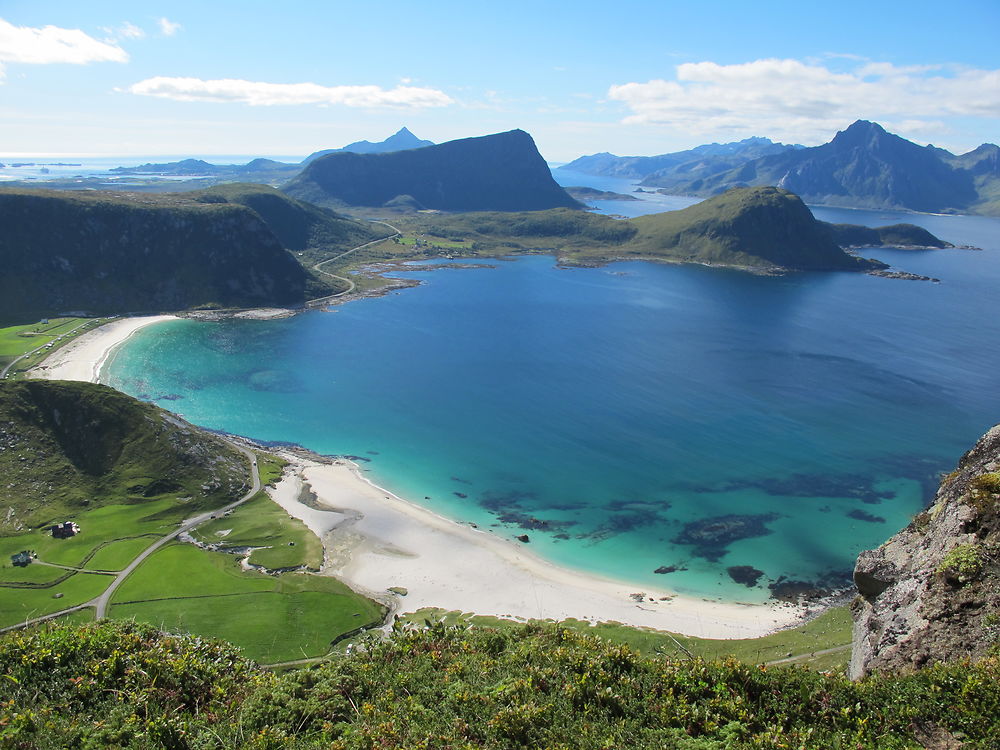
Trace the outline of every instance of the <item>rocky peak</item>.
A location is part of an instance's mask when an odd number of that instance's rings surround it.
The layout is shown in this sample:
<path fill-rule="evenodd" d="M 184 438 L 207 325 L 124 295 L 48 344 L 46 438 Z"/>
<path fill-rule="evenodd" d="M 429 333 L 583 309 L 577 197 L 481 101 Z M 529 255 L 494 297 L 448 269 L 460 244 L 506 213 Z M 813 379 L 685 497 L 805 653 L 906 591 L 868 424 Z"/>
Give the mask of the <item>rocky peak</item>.
<path fill-rule="evenodd" d="M 839 131 L 832 140 L 830 144 L 834 149 L 850 149 L 866 147 L 880 139 L 889 136 L 889 133 L 876 123 L 864 120 L 857 120 L 844 131 Z"/>
<path fill-rule="evenodd" d="M 989 431 L 961 458 L 957 470 L 944 477 L 933 505 L 918 515 L 911 524 L 877 549 L 861 553 L 853 575 L 859 594 L 852 606 L 854 629 L 850 676 L 856 680 L 875 670 L 906 670 L 937 662 L 983 657 L 1000 643 L 1000 424 Z"/>

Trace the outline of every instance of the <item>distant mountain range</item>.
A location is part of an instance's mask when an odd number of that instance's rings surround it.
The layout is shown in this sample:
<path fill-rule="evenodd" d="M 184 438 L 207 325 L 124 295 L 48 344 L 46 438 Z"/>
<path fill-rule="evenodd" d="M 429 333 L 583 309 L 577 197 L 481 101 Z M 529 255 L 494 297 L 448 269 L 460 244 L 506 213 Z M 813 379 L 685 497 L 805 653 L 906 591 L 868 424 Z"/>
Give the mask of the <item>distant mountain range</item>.
<path fill-rule="evenodd" d="M 366 140 L 354 142 L 340 149 L 328 149 L 315 152 L 302 161 L 303 165 L 310 163 L 318 157 L 337 152 L 347 152 L 363 154 L 372 153 L 382 153 L 419 148 L 434 145 L 433 141 L 418 139 L 408 128 L 404 127 L 383 141 L 374 143 Z"/>
<path fill-rule="evenodd" d="M 803 148 L 774 142 L 766 138 L 754 137 L 740 141 L 722 144 L 716 143 L 702 145 L 688 150 L 647 157 L 635 156 L 618 156 L 605 152 L 579 158 L 563 166 L 563 168 L 590 174 L 639 180 L 654 176 L 668 176 L 672 174 L 690 174 L 705 171 L 714 172 L 762 156 Z"/>
<path fill-rule="evenodd" d="M 364 206 L 473 211 L 524 211 L 581 206 L 556 183 L 530 135 L 520 129 L 486 136 L 462 139 L 416 149 L 386 153 L 358 153 L 339 151 L 316 158 L 282 189 L 291 196 L 320 205 L 335 206 Z"/>
<path fill-rule="evenodd" d="M 382 142 L 358 141 L 338 149 L 328 149 L 315 152 L 299 163 L 287 163 L 265 158 L 256 158 L 245 164 L 220 165 L 193 158 L 163 163 L 148 163 L 134 167 L 115 167 L 111 172 L 121 175 L 216 177 L 241 178 L 250 181 L 279 181 L 290 178 L 304 166 L 320 156 L 340 152 L 365 153 L 384 153 L 433 145 L 432 141 L 419 139 L 404 127 Z"/>
<path fill-rule="evenodd" d="M 607 153 L 579 158 L 565 168 L 601 175 L 629 177 L 665 193 L 704 196 L 717 195 L 733 187 L 773 185 L 795 192 L 808 203 L 879 209 L 904 209 L 926 212 L 967 212 L 1000 215 L 1000 147 L 986 143 L 969 153 L 957 156 L 934 146 L 922 147 L 888 132 L 876 123 L 860 120 L 821 146 L 806 148 L 771 143 L 768 139 L 751 139 L 731 144 L 713 144 L 682 152 L 651 157 L 616 157 Z"/>

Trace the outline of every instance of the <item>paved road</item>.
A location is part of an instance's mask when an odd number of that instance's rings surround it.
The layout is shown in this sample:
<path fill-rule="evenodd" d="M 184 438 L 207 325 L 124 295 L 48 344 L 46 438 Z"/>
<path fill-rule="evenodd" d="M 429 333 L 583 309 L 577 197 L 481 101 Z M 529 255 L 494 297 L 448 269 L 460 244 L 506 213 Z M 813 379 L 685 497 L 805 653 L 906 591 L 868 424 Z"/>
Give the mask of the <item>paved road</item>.
<path fill-rule="evenodd" d="M 0 633 L 26 627 L 59 617 L 89 607 L 95 607 L 95 620 L 104 619 L 113 593 L 138 566 L 157 550 L 183 533 L 208 520 L 213 516 L 225 513 L 250 499 L 262 488 L 257 468 L 257 460 L 254 453 L 240 445 L 233 443 L 234 447 L 245 455 L 250 460 L 252 484 L 251 489 L 237 500 L 217 509 L 205 512 L 195 517 L 186 520 L 175 530 L 157 540 L 136 557 L 127 567 L 116 573 L 110 573 L 116 578 L 101 595 L 84 603 L 0 629 Z"/>
<path fill-rule="evenodd" d="M 321 266 L 343 258 L 357 251 L 401 235 L 401 231 L 386 222 L 373 220 L 372 223 L 382 224 L 392 230 L 393 234 L 363 244 L 315 264 L 312 268 L 318 272 L 345 282 L 349 285 L 347 289 L 335 294 L 311 300 L 307 304 L 311 306 L 321 305 L 331 300 L 352 293 L 357 286 L 352 279 L 336 275 L 323 270 Z"/>
<path fill-rule="evenodd" d="M 249 450 L 241 446 L 233 445 L 247 456 L 251 463 L 252 488 L 239 499 L 221 508 L 203 513 L 198 516 L 185 520 L 180 527 L 155 542 L 141 553 L 127 566 L 117 574 L 115 579 L 107 589 L 92 602 L 95 607 L 95 619 L 99 620 L 104 618 L 112 596 L 115 591 L 134 570 L 154 552 L 183 533 L 208 520 L 213 516 L 225 513 L 250 499 L 262 488 L 257 468 L 256 456 Z"/>

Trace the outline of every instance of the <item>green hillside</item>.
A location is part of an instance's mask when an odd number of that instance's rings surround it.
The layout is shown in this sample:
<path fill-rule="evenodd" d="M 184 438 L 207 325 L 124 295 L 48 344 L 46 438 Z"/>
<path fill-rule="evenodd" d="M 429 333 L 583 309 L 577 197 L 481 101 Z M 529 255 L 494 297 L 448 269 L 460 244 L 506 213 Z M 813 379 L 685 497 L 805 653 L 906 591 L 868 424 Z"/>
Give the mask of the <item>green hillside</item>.
<path fill-rule="evenodd" d="M 798 196 L 777 188 L 758 188 L 735 189 L 682 210 L 640 217 L 630 220 L 639 232 L 627 247 L 630 253 L 648 252 L 655 255 L 688 261 L 751 267 L 772 267 L 802 270 L 863 270 L 875 267 L 874 263 L 848 255 L 837 245 L 827 227 L 816 220 Z"/>
<path fill-rule="evenodd" d="M 247 460 L 227 442 L 190 425 L 159 408 L 133 399 L 103 385 L 73 382 L 30 380 L 0 383 L 0 473 L 5 479 L 0 485 L 0 533 L 11 534 L 109 505 L 150 503 L 165 498 L 185 498 L 183 512 L 192 516 L 197 511 L 222 505 L 248 489 Z"/>
<path fill-rule="evenodd" d="M 258 214 L 286 249 L 293 251 L 315 250 L 333 252 L 340 252 L 386 235 L 384 231 L 365 222 L 342 216 L 331 211 L 290 197 L 277 189 L 264 185 L 248 183 L 230 183 L 187 194 L 195 201 L 206 204 L 227 203 L 245 206 Z"/>

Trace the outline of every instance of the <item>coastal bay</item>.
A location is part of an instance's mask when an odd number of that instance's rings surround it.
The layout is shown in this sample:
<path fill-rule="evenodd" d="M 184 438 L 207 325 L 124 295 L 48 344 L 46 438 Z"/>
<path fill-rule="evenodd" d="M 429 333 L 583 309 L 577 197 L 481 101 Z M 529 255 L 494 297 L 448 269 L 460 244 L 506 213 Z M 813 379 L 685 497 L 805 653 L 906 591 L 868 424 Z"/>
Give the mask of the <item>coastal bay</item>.
<path fill-rule="evenodd" d="M 494 534 L 445 518 L 389 492 L 371 481 L 356 463 L 344 459 L 326 463 L 312 461 L 295 452 L 279 451 L 290 463 L 280 483 L 268 490 L 274 501 L 324 541 L 326 557 L 322 572 L 340 578 L 357 591 L 390 603 L 396 613 L 414 612 L 429 607 L 522 619 L 563 619 L 571 617 L 596 623 L 609 621 L 715 639 L 756 637 L 797 623 L 804 613 L 800 607 L 774 604 L 760 605 L 735 604 L 680 596 L 666 590 L 638 590 L 628 584 L 559 567 Z M 118 319 L 59 351 L 31 374 L 36 378 L 96 382 L 102 366 L 137 331 L 177 319 L 173 315 Z"/>
<path fill-rule="evenodd" d="M 991 219 L 911 216 L 954 244 L 982 245 L 985 252 L 872 250 L 877 257 L 943 280 L 940 285 L 840 274 L 799 274 L 767 279 L 728 271 L 627 262 L 600 269 L 557 269 L 543 256 L 493 262 L 494 268 L 436 268 L 433 262 L 410 266 L 420 287 L 282 321 L 170 322 L 134 337 L 106 371 L 112 385 L 157 402 L 200 424 L 273 442 L 299 443 L 319 453 L 351 457 L 374 482 L 443 516 L 489 530 L 508 541 L 527 534 L 532 553 L 569 568 L 628 582 L 638 590 L 670 590 L 689 597 L 752 603 L 847 587 L 854 553 L 880 543 L 921 509 L 937 479 L 996 412 L 996 351 L 980 343 L 998 335 L 991 320 L 971 329 L 962 311 L 989 298 L 998 272 Z M 851 211 L 853 223 L 883 224 L 896 219 L 891 213 Z"/>

